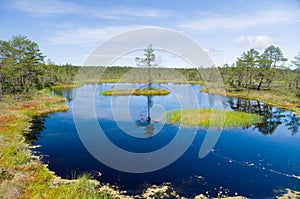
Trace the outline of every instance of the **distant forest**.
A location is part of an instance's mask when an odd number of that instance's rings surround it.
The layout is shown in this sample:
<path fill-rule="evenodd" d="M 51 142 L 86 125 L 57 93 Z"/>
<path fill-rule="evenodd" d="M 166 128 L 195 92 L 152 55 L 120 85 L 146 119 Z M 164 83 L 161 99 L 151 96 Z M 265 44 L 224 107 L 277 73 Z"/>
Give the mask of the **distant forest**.
<path fill-rule="evenodd" d="M 121 67 L 120 66 L 108 67 L 99 66 L 97 67 L 81 67 L 68 64 L 62 65 L 57 65 L 49 61 L 45 61 L 45 57 L 40 50 L 38 44 L 32 41 L 25 36 L 13 36 L 10 40 L 6 41 L 0 40 L 0 95 L 8 94 L 27 93 L 34 92 L 41 89 L 58 85 L 62 85 L 73 84 L 79 70 L 84 70 L 82 74 L 86 74 L 81 79 L 81 83 L 116 82 L 120 80 L 124 82 L 128 81 L 141 82 L 145 81 L 146 77 L 146 72 L 144 68 Z M 215 67 L 219 70 L 227 89 L 231 89 L 236 91 L 244 89 L 265 90 L 270 90 L 275 89 L 278 91 L 287 92 L 292 95 L 296 96 L 300 96 L 300 53 L 292 60 L 293 68 L 286 65 L 287 60 L 280 48 L 272 45 L 268 47 L 261 53 L 254 49 L 244 52 L 237 58 L 236 62 L 230 65 L 226 64 L 221 67 Z M 204 83 L 197 69 L 189 69 L 151 68 L 151 78 L 160 82 L 180 82 L 186 80 L 192 83 Z M 100 79 L 93 74 L 103 73 Z M 129 73 L 130 78 L 126 77 Z M 214 81 L 212 76 L 211 81 Z"/>

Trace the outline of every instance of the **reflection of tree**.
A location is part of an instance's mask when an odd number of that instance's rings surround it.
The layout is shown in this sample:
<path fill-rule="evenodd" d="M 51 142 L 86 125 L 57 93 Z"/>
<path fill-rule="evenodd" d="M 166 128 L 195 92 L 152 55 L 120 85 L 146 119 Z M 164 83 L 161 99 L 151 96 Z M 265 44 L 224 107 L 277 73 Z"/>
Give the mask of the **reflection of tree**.
<path fill-rule="evenodd" d="M 284 121 L 286 122 L 285 126 L 287 126 L 290 131 L 291 129 L 292 135 L 294 135 L 299 132 L 300 122 L 300 118 L 295 115 L 296 114 L 291 113 L 285 117 L 288 118 Z"/>
<path fill-rule="evenodd" d="M 148 124 L 145 128 L 145 134 L 147 137 L 151 139 L 154 134 L 155 129 L 153 124 Z"/>
<path fill-rule="evenodd" d="M 71 102 L 73 99 L 73 89 L 58 89 L 53 91 L 55 96 L 56 95 L 62 96 L 69 102 Z"/>
<path fill-rule="evenodd" d="M 154 127 L 152 123 L 151 125 L 151 121 L 150 110 L 153 104 L 151 97 L 152 96 L 147 96 L 147 111 L 146 115 L 142 113 L 144 113 L 144 110 L 140 115 L 141 118 L 136 121 L 136 125 L 140 127 L 140 126 L 145 127 L 145 135 L 151 139 L 152 135 L 153 136 L 155 128 Z"/>
<path fill-rule="evenodd" d="M 228 102 L 231 108 L 236 111 L 241 111 L 249 113 L 255 113 L 259 115 L 263 116 L 263 120 L 261 123 L 255 124 L 254 125 L 255 128 L 260 132 L 266 135 L 267 134 L 272 134 L 279 125 L 283 123 L 282 117 L 283 118 L 284 117 L 283 112 L 283 111 L 277 108 L 268 105 L 261 102 L 257 100 L 251 100 L 239 99 L 229 98 Z M 292 126 L 294 127 L 292 128 L 298 128 L 296 127 Z"/>
<path fill-rule="evenodd" d="M 45 121 L 45 117 L 41 117 L 33 119 L 32 123 L 30 127 L 30 131 L 25 134 L 24 135 L 25 139 L 27 143 L 32 144 L 40 137 L 40 133 L 45 129 L 45 124 L 44 126 Z"/>

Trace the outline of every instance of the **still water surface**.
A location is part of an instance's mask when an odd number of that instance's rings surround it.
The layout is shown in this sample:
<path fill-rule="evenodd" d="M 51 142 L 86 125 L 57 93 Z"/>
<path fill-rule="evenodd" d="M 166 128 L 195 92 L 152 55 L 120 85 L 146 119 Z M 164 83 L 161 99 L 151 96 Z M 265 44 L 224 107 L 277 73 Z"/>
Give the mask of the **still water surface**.
<path fill-rule="evenodd" d="M 113 88 L 116 84 L 100 84 L 98 85 L 85 85 L 80 88 L 63 90 L 55 93 L 65 96 L 68 101 L 69 111 L 54 113 L 38 119 L 33 126 L 31 140 L 33 145 L 41 145 L 41 147 L 35 148 L 34 152 L 43 156 L 42 160 L 49 165 L 50 170 L 65 178 L 71 178 L 83 172 L 95 173 L 102 172 L 101 176 L 96 177 L 99 181 L 116 185 L 121 189 L 133 194 L 139 194 L 148 186 L 153 184 L 160 185 L 167 182 L 181 195 L 189 198 L 201 193 L 207 193 L 211 196 L 216 196 L 222 191 L 223 195 L 233 196 L 237 194 L 252 198 L 272 198 L 281 190 L 288 188 L 295 190 L 300 190 L 300 119 L 291 112 L 267 105 L 255 100 L 244 100 L 232 98 L 226 98 L 226 109 L 257 113 L 264 116 L 264 123 L 247 128 L 227 129 L 223 131 L 215 147 L 205 158 L 199 159 L 198 154 L 207 130 L 201 128 L 197 130 L 192 144 L 184 154 L 173 163 L 162 169 L 151 172 L 138 174 L 119 171 L 111 168 L 100 162 L 89 153 L 82 143 L 76 130 L 73 118 L 72 108 L 74 93 L 91 87 L 96 89 L 96 93 Z M 180 105 L 173 92 L 167 96 L 157 96 L 149 98 L 144 96 L 118 97 L 120 99 L 129 99 L 129 113 L 134 123 L 128 121 L 129 128 L 133 128 L 134 133 L 130 136 L 120 129 L 111 109 L 111 101 L 113 97 L 106 97 L 99 94 L 95 94 L 95 105 L 99 123 L 108 138 L 116 145 L 125 150 L 138 153 L 148 152 L 158 150 L 170 142 L 175 136 L 180 127 L 161 123 L 161 113 L 166 110 L 179 109 Z M 201 86 L 197 85 L 191 86 L 201 107 L 211 107 L 209 94 L 199 92 Z M 156 85 L 157 86 L 170 88 L 174 91 L 182 89 L 184 85 L 168 84 Z M 151 122 L 147 123 L 147 105 L 152 109 Z M 142 87 L 142 84 L 123 84 L 127 87 Z M 125 119 L 122 124 L 127 123 Z"/>

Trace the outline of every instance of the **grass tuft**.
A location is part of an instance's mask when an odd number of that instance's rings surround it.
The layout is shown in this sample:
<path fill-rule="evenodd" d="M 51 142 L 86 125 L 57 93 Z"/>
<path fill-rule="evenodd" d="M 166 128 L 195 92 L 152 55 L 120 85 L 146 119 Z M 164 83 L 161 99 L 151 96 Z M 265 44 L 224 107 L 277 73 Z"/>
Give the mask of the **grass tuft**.
<path fill-rule="evenodd" d="M 254 124 L 262 121 L 262 117 L 258 115 L 249 113 L 229 111 L 224 110 L 204 109 L 184 109 L 180 110 L 174 110 L 166 112 L 164 116 L 165 123 L 177 124 L 181 126 L 201 126 L 205 128 L 211 127 L 222 128 L 232 128 L 249 127 Z"/>
<path fill-rule="evenodd" d="M 127 96 L 131 95 L 136 96 L 162 96 L 170 94 L 170 91 L 166 89 L 162 89 L 150 88 L 151 89 L 146 88 L 144 89 L 128 89 L 114 90 L 110 90 L 101 92 L 99 93 L 105 96 Z"/>

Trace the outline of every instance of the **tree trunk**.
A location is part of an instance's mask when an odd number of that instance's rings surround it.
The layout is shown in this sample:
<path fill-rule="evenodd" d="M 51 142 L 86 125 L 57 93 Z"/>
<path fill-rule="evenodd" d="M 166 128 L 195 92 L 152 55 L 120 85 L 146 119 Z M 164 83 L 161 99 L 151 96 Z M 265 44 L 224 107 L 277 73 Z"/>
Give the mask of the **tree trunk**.
<path fill-rule="evenodd" d="M 250 75 L 249 79 L 250 77 L 249 83 L 249 87 L 251 87 L 252 82 L 252 78 L 253 74 L 252 67 L 250 69 Z"/>
<path fill-rule="evenodd" d="M 260 88 L 263 82 L 263 76 L 260 80 L 260 81 L 258 85 L 257 90 L 260 90 Z"/>
<path fill-rule="evenodd" d="M 151 87 L 151 82 L 150 69 L 150 63 L 146 64 L 148 65 L 148 89 L 152 88 Z"/>

